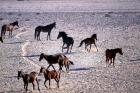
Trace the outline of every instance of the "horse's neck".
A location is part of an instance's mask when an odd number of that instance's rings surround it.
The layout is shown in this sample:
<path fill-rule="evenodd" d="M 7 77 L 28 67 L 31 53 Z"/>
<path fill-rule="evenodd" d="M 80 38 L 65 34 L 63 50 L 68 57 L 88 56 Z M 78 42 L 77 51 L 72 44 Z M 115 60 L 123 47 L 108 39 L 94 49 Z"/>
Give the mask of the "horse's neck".
<path fill-rule="evenodd" d="M 68 37 L 69 36 L 62 36 L 63 41 L 65 41 Z"/>
<path fill-rule="evenodd" d="M 114 49 L 114 54 L 116 55 L 118 52 L 118 50 Z"/>
<path fill-rule="evenodd" d="M 48 55 L 43 55 L 44 59 L 48 60 Z"/>

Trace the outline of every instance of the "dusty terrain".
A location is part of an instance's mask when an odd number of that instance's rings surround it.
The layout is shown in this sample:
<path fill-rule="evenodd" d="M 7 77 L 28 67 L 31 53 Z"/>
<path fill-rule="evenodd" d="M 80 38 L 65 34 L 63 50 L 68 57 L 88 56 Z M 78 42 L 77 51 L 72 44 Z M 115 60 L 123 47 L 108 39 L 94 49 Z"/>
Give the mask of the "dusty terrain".
<path fill-rule="evenodd" d="M 51 85 L 52 89 L 46 89 L 43 84 L 44 80 L 43 76 L 38 76 L 40 85 L 41 93 L 139 93 L 140 89 L 140 43 L 140 12 L 111 12 L 108 16 L 107 12 L 92 12 L 39 12 L 22 12 L 13 11 L 14 7 L 10 12 L 6 9 L 0 13 L 0 26 L 6 23 L 9 23 L 18 20 L 19 22 L 20 28 L 14 30 L 12 39 L 7 36 L 4 40 L 4 44 L 0 43 L 0 93 L 24 93 L 23 84 L 22 79 L 17 80 L 17 71 L 22 69 L 24 71 L 28 73 L 32 71 L 36 71 L 39 72 L 40 66 L 48 67 L 48 63 L 44 60 L 40 62 L 38 60 L 40 53 L 53 54 L 57 53 L 61 53 L 62 39 L 57 40 L 57 36 L 60 31 L 65 31 L 70 36 L 74 38 L 74 45 L 72 53 L 66 54 L 67 57 L 74 62 L 75 65 L 70 66 L 70 73 L 63 72 L 61 75 L 60 88 L 56 88 L 56 84 L 53 80 Z M 46 25 L 56 21 L 56 29 L 53 29 L 51 35 L 52 41 L 47 41 L 46 39 L 47 33 L 41 33 L 41 41 L 34 40 L 34 30 L 36 26 L 41 25 Z M 106 68 L 104 52 L 107 48 L 116 48 L 120 46 L 123 50 L 124 55 L 117 54 L 115 65 L 115 69 L 111 66 Z M 97 32 L 97 39 L 98 37 L 97 46 L 99 50 L 98 53 L 93 45 L 90 53 L 84 50 L 84 46 L 78 48 L 80 41 L 85 38 L 90 36 L 90 35 Z M 39 93 L 37 89 L 33 91 L 31 83 L 29 85 L 29 92 Z M 56 69 L 59 65 L 55 65 Z"/>

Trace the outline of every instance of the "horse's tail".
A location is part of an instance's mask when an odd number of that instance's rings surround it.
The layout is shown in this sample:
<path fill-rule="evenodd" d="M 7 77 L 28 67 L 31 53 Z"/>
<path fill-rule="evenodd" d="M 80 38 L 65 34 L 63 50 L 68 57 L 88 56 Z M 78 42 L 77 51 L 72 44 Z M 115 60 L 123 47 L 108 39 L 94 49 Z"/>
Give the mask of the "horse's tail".
<path fill-rule="evenodd" d="M 2 38 L 3 34 L 5 34 L 6 25 L 3 25 L 1 29 L 1 36 Z"/>
<path fill-rule="evenodd" d="M 3 44 L 3 40 L 2 37 L 0 37 L 0 40 Z"/>
<path fill-rule="evenodd" d="M 35 30 L 34 39 L 36 39 L 38 30 L 37 31 L 37 27 Z"/>
<path fill-rule="evenodd" d="M 82 45 L 85 41 L 86 40 L 82 40 L 79 46 L 80 48 Z"/>
<path fill-rule="evenodd" d="M 71 61 L 69 61 L 71 65 L 73 65 L 75 64 Z"/>

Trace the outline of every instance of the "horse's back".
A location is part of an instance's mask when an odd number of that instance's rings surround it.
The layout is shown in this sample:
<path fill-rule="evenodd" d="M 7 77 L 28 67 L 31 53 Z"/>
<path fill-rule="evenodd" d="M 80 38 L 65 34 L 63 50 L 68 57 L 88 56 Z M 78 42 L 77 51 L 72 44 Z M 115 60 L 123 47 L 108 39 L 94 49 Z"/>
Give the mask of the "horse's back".
<path fill-rule="evenodd" d="M 111 51 L 109 50 L 111 49 L 106 49 L 105 54 L 107 57 L 109 55 Z"/>
<path fill-rule="evenodd" d="M 69 43 L 72 44 L 74 43 L 74 39 L 72 37 L 68 37 Z"/>

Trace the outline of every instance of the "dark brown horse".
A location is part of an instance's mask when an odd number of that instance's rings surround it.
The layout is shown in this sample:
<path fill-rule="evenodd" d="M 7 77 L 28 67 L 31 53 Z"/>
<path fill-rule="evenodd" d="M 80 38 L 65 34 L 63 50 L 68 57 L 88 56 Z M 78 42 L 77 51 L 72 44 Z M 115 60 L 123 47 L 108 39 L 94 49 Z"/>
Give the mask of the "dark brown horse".
<path fill-rule="evenodd" d="M 53 23 L 45 26 L 38 26 L 35 28 L 35 32 L 34 37 L 35 39 L 40 40 L 40 33 L 43 32 L 48 33 L 47 36 L 47 41 L 48 39 L 51 40 L 50 35 L 53 28 L 56 28 L 56 22 Z"/>
<path fill-rule="evenodd" d="M 41 67 L 40 71 L 40 75 L 42 73 L 44 73 L 44 77 L 45 79 L 44 84 L 47 89 L 46 83 L 48 79 L 49 81 L 49 90 L 50 88 L 51 79 L 54 79 L 57 83 L 57 87 L 59 88 L 60 74 L 61 73 L 54 70 L 50 71 L 49 70 L 44 68 L 45 67 Z"/>
<path fill-rule="evenodd" d="M 73 38 L 72 37 L 68 37 L 66 33 L 64 32 L 59 32 L 57 39 L 61 38 L 61 36 L 63 40 L 62 51 L 63 53 L 63 49 L 67 49 L 67 54 L 69 52 L 69 48 L 70 48 L 70 52 L 71 52 L 74 42 Z M 68 46 L 64 47 L 65 43 L 67 45 Z"/>
<path fill-rule="evenodd" d="M 98 35 L 94 34 L 89 38 L 85 38 L 87 39 L 82 40 L 79 46 L 80 48 L 84 42 L 85 44 L 85 50 L 90 51 L 88 52 L 90 52 L 92 44 L 94 44 L 97 50 L 98 51 L 97 47 L 95 41 L 96 43 L 97 37 L 97 36 Z M 88 46 L 90 46 L 90 49 L 88 50 L 87 47 Z"/>
<path fill-rule="evenodd" d="M 118 53 L 122 55 L 123 55 L 122 50 L 122 48 L 117 48 L 115 49 L 106 49 L 105 53 L 106 59 L 106 64 L 108 64 L 109 63 L 108 67 L 110 65 L 111 65 L 112 62 L 114 67 L 115 67 L 114 64 L 114 63 L 117 52 Z M 110 60 L 110 63 L 109 62 Z"/>
<path fill-rule="evenodd" d="M 59 54 L 51 55 L 47 55 L 43 53 L 41 53 L 40 56 L 39 60 L 40 62 L 43 58 L 48 62 L 49 66 L 48 65 L 47 70 L 51 65 L 55 71 L 55 69 L 53 65 L 54 64 L 59 64 L 60 67 L 61 65 L 62 64 L 64 57 L 64 55 L 60 53 Z M 61 69 L 62 68 L 60 68 L 60 69 Z"/>
<path fill-rule="evenodd" d="M 26 74 L 22 71 L 18 71 L 18 81 L 21 77 L 23 79 L 24 85 L 24 90 L 25 88 L 27 93 L 28 89 L 28 83 L 32 83 L 33 87 L 34 90 L 35 88 L 35 84 L 34 83 L 36 80 L 38 87 L 38 89 L 40 92 L 39 85 L 37 77 L 37 72 L 31 72 L 30 74 Z"/>
<path fill-rule="evenodd" d="M 1 33 L 1 37 L 5 36 L 3 37 L 5 38 L 6 31 L 9 31 L 9 37 L 12 37 L 12 33 L 15 26 L 19 27 L 18 22 L 19 21 L 15 21 L 15 22 L 9 24 L 5 24 L 2 26 Z"/>

